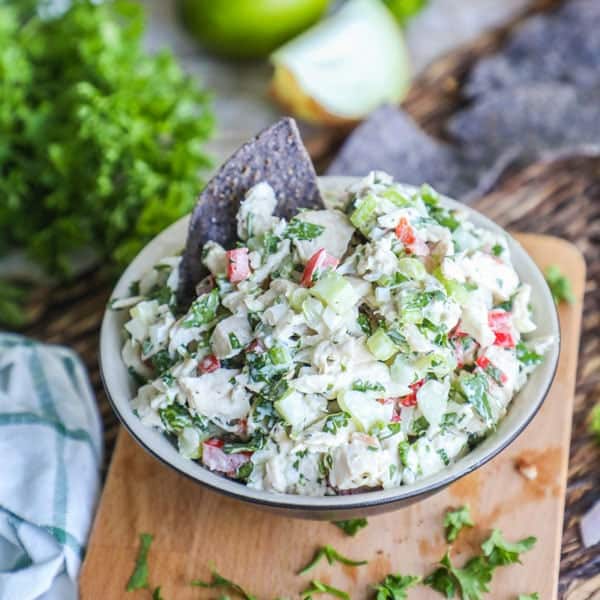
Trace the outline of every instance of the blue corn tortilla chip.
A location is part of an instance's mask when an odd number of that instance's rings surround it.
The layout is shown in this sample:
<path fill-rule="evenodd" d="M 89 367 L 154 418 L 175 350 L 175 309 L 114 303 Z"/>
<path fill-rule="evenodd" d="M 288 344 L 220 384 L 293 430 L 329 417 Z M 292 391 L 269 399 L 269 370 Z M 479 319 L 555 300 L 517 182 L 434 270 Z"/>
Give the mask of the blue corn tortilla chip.
<path fill-rule="evenodd" d="M 327 175 L 347 175 L 364 176 L 372 170 L 382 170 L 394 176 L 397 181 L 418 186 L 426 182 L 443 194 L 468 202 L 489 190 L 503 170 L 509 158 L 504 156 L 492 162 L 483 173 L 477 161 L 471 160 L 455 147 L 441 142 L 423 132 L 403 110 L 390 106 L 385 106 L 373 112 L 370 118 L 356 128 L 343 145 L 339 153 L 327 170 Z"/>
<path fill-rule="evenodd" d="M 581 89 L 596 87 L 600 82 L 600 3 L 596 0 L 573 0 L 566 3 L 553 13 L 529 18 L 511 36 L 503 49 L 491 57 L 480 60 L 472 71 L 465 87 L 466 94 L 471 97 L 488 94 L 499 89 L 546 82 L 557 82 L 574 85 Z"/>
<path fill-rule="evenodd" d="M 193 299 L 195 285 L 208 273 L 201 261 L 201 249 L 207 241 L 214 240 L 226 247 L 232 247 L 237 240 L 236 225 L 236 215 L 240 204 L 249 188 L 262 181 L 268 182 L 274 191 L 278 201 L 276 212 L 279 217 L 290 218 L 301 208 L 322 208 L 323 204 L 314 167 L 302 141 L 295 121 L 290 118 L 283 118 L 240 147 L 221 167 L 217 173 L 208 183 L 200 195 L 191 217 L 186 245 L 180 268 L 179 302 L 185 307 Z"/>
<path fill-rule="evenodd" d="M 450 132 L 459 143 L 463 154 L 471 163 L 479 163 L 481 169 L 509 151 L 521 162 L 531 162 L 549 151 L 557 152 L 588 145 L 600 145 L 600 87 L 592 89 L 579 89 L 567 84 L 551 83 L 538 83 L 507 89 L 501 89 L 477 99 L 471 106 L 453 117 L 448 126 Z"/>
<path fill-rule="evenodd" d="M 381 170 L 393 175 L 395 179 L 404 183 L 418 185 L 427 182 L 446 194 L 454 187 L 453 183 L 459 175 L 459 166 L 453 149 L 429 136 L 420 129 L 406 113 L 392 106 L 385 106 L 374 111 L 368 119 L 356 128 L 345 142 L 337 156 L 327 170 L 327 175 L 347 175 L 364 176 L 373 170 Z"/>

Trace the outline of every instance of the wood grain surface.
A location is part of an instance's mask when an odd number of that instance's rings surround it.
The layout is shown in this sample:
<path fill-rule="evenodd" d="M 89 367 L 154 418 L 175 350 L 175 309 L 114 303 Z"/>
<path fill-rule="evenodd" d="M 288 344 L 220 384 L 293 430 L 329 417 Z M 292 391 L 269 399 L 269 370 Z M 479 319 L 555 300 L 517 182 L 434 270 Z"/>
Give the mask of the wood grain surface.
<path fill-rule="evenodd" d="M 297 577 L 296 571 L 310 559 L 317 546 L 330 543 L 349 556 L 369 560 L 369 565 L 358 568 L 320 566 L 310 575 L 348 591 L 353 598 L 368 598 L 368 588 L 394 570 L 412 574 L 428 573 L 446 550 L 442 526 L 443 513 L 447 508 L 468 503 L 477 526 L 460 535 L 452 550 L 458 563 L 479 550 L 479 546 L 494 527 L 500 527 L 509 539 L 537 535 L 539 544 L 524 559 L 525 566 L 515 566 L 499 570 L 493 581 L 493 598 L 514 599 L 520 593 L 539 592 L 542 599 L 556 598 L 572 411 L 585 271 L 584 262 L 578 250 L 567 242 L 547 236 L 524 235 L 519 238 L 541 268 L 553 262 L 570 275 L 578 302 L 560 307 L 562 347 L 556 379 L 542 409 L 519 439 L 490 463 L 431 498 L 401 510 L 369 519 L 369 526 L 355 538 L 348 538 L 329 523 L 303 521 L 277 516 L 208 491 L 161 464 L 136 445 L 127 432 L 121 431 L 95 522 L 81 579 L 82 600 L 122 597 L 134 564 L 138 533 L 148 532 L 156 536 L 150 559 L 151 586 L 162 585 L 165 597 L 181 599 L 216 596 L 190 587 L 191 578 L 208 578 L 207 565 L 213 562 L 224 575 L 235 579 L 259 598 L 294 597 L 307 585 L 311 576 Z M 536 467 L 538 475 L 534 481 L 524 478 L 515 467 L 520 460 Z M 411 599 L 436 598 L 438 594 L 422 586 L 411 593 Z"/>

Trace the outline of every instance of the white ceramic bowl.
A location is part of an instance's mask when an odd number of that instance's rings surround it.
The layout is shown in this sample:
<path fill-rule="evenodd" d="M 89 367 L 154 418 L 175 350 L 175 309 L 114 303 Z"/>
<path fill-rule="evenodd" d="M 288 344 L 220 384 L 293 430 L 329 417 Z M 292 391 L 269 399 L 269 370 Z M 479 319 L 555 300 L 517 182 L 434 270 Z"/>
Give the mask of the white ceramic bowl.
<path fill-rule="evenodd" d="M 141 446 L 159 460 L 194 481 L 223 494 L 290 516 L 318 519 L 344 519 L 392 510 L 424 498 L 480 467 L 509 445 L 525 428 L 535 415 L 546 396 L 553 380 L 559 356 L 560 334 L 556 308 L 543 275 L 522 247 L 509 236 L 509 243 L 512 260 L 521 280 L 532 286 L 531 304 L 537 326 L 536 336 L 551 336 L 556 340 L 547 353 L 544 361 L 533 373 L 524 387 L 513 400 L 506 416 L 491 435 L 471 452 L 441 472 L 411 484 L 391 489 L 341 496 L 312 497 L 257 491 L 211 472 L 197 463 L 182 457 L 164 434 L 143 425 L 133 412 L 130 403 L 135 394 L 135 387 L 121 358 L 123 338 L 122 326 L 126 317 L 126 311 L 106 311 L 102 325 L 100 343 L 101 374 L 109 400 L 122 423 Z M 189 217 L 184 217 L 157 236 L 140 252 L 123 274 L 113 292 L 112 297 L 123 297 L 128 294 L 129 286 L 161 258 L 178 252 L 185 246 Z M 348 177 L 321 177 L 320 183 L 325 199 L 334 197 L 356 179 Z M 473 209 L 449 199 L 443 198 L 444 206 L 465 210 L 476 225 L 502 233 L 501 228 Z"/>

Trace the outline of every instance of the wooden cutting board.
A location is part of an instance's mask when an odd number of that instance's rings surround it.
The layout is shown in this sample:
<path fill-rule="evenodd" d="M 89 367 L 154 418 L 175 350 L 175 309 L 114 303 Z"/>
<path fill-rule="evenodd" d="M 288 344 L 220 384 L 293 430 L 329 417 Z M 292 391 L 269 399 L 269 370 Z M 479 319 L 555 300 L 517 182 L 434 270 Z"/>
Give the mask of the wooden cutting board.
<path fill-rule="evenodd" d="M 419 574 L 428 573 L 446 550 L 441 519 L 446 509 L 468 503 L 477 526 L 462 533 L 452 549 L 457 565 L 476 552 L 493 527 L 501 528 L 509 540 L 535 535 L 539 540 L 534 550 L 524 556 L 524 564 L 498 569 L 493 580 L 491 598 L 514 600 L 519 593 L 539 592 L 541 600 L 556 599 L 564 503 L 585 270 L 583 258 L 574 246 L 557 238 L 535 235 L 517 236 L 540 267 L 556 264 L 571 278 L 577 302 L 560 307 L 562 349 L 556 380 L 539 414 L 517 441 L 484 467 L 427 500 L 389 514 L 369 518 L 369 526 L 352 539 L 330 524 L 279 517 L 208 491 L 172 471 L 139 448 L 125 430 L 121 430 L 91 536 L 81 578 L 82 600 L 98 600 L 137 597 L 124 592 L 134 565 L 140 531 L 155 535 L 149 561 L 151 586 L 161 585 L 165 600 L 179 600 L 220 597 L 220 592 L 189 587 L 191 578 L 208 578 L 210 563 L 263 600 L 283 596 L 292 598 L 305 588 L 312 577 L 349 591 L 353 599 L 370 598 L 369 587 L 391 572 Z M 328 542 L 350 557 L 370 560 L 368 565 L 357 568 L 321 565 L 301 578 L 294 573 L 312 557 L 315 548 Z M 536 466 L 537 480 L 526 480 L 514 467 L 520 458 Z M 442 598 L 438 593 L 420 585 L 409 593 L 410 600 Z M 139 598 L 150 598 L 150 592 L 136 592 Z"/>

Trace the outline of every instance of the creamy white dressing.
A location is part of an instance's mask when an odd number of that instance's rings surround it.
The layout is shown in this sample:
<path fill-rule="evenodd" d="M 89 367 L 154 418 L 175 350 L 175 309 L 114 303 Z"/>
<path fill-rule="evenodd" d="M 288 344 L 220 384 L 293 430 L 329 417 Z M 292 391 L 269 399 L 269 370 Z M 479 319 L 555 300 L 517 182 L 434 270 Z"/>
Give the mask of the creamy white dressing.
<path fill-rule="evenodd" d="M 176 438 L 180 454 L 257 489 L 290 494 L 321 495 L 398 486 L 438 472 L 465 454 L 497 424 L 552 340 L 527 342 L 520 337 L 536 330 L 529 305 L 531 289 L 513 269 L 506 238 L 474 226 L 464 215 L 445 209 L 432 189 L 424 188 L 415 193 L 380 172 L 372 172 L 336 201 L 341 210 L 304 211 L 289 222 L 272 216 L 277 203 L 272 188 L 263 181 L 250 190 L 239 208 L 237 230 L 248 264 L 237 264 L 236 254 L 211 241 L 204 246 L 203 261 L 211 276 L 198 285 L 199 296 L 185 314 L 176 305 L 180 257 L 167 257 L 144 275 L 129 297 L 112 302 L 115 309 L 128 311 L 130 317 L 124 326 L 123 360 L 140 384 L 132 405 L 143 423 Z"/>

